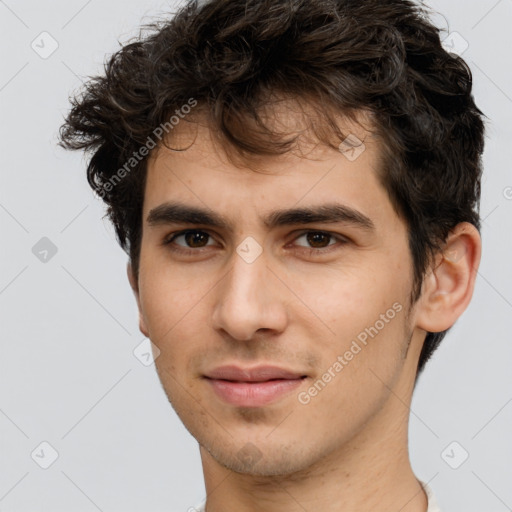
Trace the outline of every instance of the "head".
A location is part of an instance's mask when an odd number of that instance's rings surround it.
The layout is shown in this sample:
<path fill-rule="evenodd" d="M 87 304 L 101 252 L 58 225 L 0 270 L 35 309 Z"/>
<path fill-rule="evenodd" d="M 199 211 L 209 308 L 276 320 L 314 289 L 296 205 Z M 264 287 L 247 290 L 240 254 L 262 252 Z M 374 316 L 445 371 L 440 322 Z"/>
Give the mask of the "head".
<path fill-rule="evenodd" d="M 419 6 L 407 0 L 376 1 L 326 0 L 307 1 L 218 0 L 187 4 L 174 17 L 151 26 L 149 33 L 122 47 L 107 63 L 104 74 L 89 81 L 83 93 L 72 100 L 73 107 L 61 130 L 61 143 L 65 148 L 89 150 L 88 183 L 105 202 L 120 244 L 129 256 L 129 277 L 139 305 L 141 329 L 162 351 L 156 365 L 170 399 L 188 429 L 221 460 L 228 451 L 229 436 L 252 436 L 251 427 L 267 422 L 278 409 L 238 408 L 234 411 L 209 400 L 203 376 L 216 365 L 235 361 L 277 363 L 299 369 L 313 382 L 329 371 L 332 382 L 320 393 L 296 414 L 304 432 L 316 427 L 310 411 L 336 403 L 345 411 L 358 398 L 367 405 L 337 437 L 337 444 L 352 437 L 382 408 L 390 389 L 406 375 L 412 384 L 470 299 L 479 256 L 478 233 L 483 121 L 473 99 L 471 72 L 462 59 L 443 50 L 439 33 Z M 343 222 L 333 229 L 316 213 L 301 211 L 303 229 L 308 215 L 315 234 L 300 237 L 322 242 L 322 232 L 340 233 L 341 246 L 327 255 L 288 251 L 292 230 L 275 211 L 336 203 L 344 204 Z M 264 472 L 279 472 L 297 459 L 295 439 L 282 429 L 290 448 L 278 463 L 271 463 Z M 212 440 L 206 432 L 225 413 L 228 432 Z M 209 211 L 219 221 L 212 230 L 203 215 L 178 208 L 176 204 Z M 169 235 L 203 223 L 195 239 L 183 234 L 185 245 Z M 305 451 L 304 461 L 333 448 L 328 442 Z M 333 367 L 338 354 L 359 354 L 339 371 Z M 239 250 L 243 242 L 254 257 L 249 264 Z M 272 440 L 260 443 L 264 454 L 273 453 Z M 170 245 L 187 250 L 196 246 L 196 254 L 169 250 Z M 194 396 L 198 407 L 187 406 L 187 394 Z M 189 223 L 176 223 L 186 212 Z M 465 275 L 467 284 L 454 293 Z M 276 446 L 284 446 L 277 434 Z"/>

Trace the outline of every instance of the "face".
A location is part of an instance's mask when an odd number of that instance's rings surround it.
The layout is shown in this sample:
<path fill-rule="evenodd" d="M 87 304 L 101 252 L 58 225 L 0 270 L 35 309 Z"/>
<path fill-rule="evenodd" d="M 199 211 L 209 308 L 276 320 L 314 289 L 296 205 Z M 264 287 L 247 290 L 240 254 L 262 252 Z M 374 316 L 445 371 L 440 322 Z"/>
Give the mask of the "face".
<path fill-rule="evenodd" d="M 346 153 L 319 145 L 305 156 L 294 153 L 260 160 L 260 172 L 238 166 L 228 160 L 206 126 L 197 126 L 197 141 L 186 151 L 161 150 L 149 161 L 143 212 L 143 227 L 137 295 L 143 331 L 161 351 L 155 363 L 167 397 L 188 430 L 215 461 L 235 471 L 263 475 L 287 474 L 308 468 L 330 454 L 339 452 L 361 437 L 369 426 L 384 420 L 391 392 L 406 375 L 410 384 L 414 379 L 416 362 L 408 349 L 415 330 L 408 306 L 412 285 L 412 261 L 408 246 L 406 225 L 397 215 L 376 176 L 379 156 L 378 139 L 347 121 L 346 130 L 365 140 L 365 150 Z M 210 215 L 191 214 L 191 208 Z M 318 213 L 307 216 L 306 209 Z"/>

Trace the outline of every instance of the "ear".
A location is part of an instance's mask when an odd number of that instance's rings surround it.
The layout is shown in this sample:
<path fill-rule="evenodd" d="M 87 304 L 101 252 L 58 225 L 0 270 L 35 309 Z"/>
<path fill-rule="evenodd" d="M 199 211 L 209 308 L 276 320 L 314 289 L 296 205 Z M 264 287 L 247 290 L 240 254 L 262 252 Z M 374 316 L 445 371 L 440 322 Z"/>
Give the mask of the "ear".
<path fill-rule="evenodd" d="M 149 332 L 146 326 L 141 306 L 138 282 L 134 274 L 131 262 L 128 262 L 127 267 L 127 274 L 130 285 L 134 293 L 136 299 L 139 315 L 139 329 L 145 336 L 149 338 Z"/>
<path fill-rule="evenodd" d="M 457 225 L 450 233 L 443 248 L 442 252 L 437 255 L 432 269 L 424 278 L 422 293 L 417 305 L 416 326 L 428 332 L 441 332 L 451 327 L 466 309 L 472 297 L 478 268 L 481 256 L 481 239 L 477 228 L 470 223 L 464 222 Z"/>

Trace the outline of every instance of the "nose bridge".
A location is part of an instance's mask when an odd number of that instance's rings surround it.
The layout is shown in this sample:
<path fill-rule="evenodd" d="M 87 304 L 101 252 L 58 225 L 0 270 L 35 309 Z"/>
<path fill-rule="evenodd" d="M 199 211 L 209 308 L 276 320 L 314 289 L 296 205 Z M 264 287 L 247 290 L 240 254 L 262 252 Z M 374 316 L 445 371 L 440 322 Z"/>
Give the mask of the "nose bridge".
<path fill-rule="evenodd" d="M 268 284 L 268 252 L 264 253 L 263 248 L 253 237 L 247 237 L 240 243 L 236 249 L 236 256 L 233 257 L 231 278 L 234 285 L 240 287 L 240 293 L 248 292 L 249 296 L 264 293 L 265 290 L 264 283 Z"/>
<path fill-rule="evenodd" d="M 224 291 L 224 302 L 233 301 L 235 305 L 239 303 L 251 304 L 255 307 L 259 305 L 263 307 L 266 294 L 271 290 L 268 289 L 269 281 L 268 275 L 269 271 L 267 267 L 268 259 L 261 249 L 251 240 L 246 240 L 239 245 L 236 250 L 236 254 L 233 254 L 231 265 L 231 270 L 227 277 L 227 282 Z"/>
<path fill-rule="evenodd" d="M 264 329 L 281 330 L 284 326 L 286 319 L 283 303 L 279 300 L 279 292 L 276 288 L 271 271 L 268 267 L 269 263 L 267 255 L 263 253 L 263 249 L 255 240 L 248 237 L 238 246 L 233 254 L 230 269 L 218 291 L 213 317 L 214 326 L 227 332 L 234 338 L 242 340 L 249 340 L 258 329 Z"/>

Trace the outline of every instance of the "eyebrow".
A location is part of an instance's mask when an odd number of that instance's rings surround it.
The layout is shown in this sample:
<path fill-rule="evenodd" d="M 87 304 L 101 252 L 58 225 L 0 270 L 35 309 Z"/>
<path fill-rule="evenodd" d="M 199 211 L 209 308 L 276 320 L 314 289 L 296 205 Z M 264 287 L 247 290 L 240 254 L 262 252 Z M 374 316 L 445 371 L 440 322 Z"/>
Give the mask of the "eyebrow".
<path fill-rule="evenodd" d="M 345 205 L 337 203 L 329 203 L 316 206 L 277 210 L 270 212 L 262 219 L 263 225 L 269 229 L 285 226 L 300 224 L 325 223 L 343 223 L 355 226 L 369 232 L 375 231 L 375 224 L 370 218 L 361 212 Z M 173 224 L 182 224 L 205 225 L 234 232 L 234 225 L 228 220 L 211 210 L 187 205 L 177 202 L 166 202 L 150 210 L 146 220 L 150 226 Z"/>

